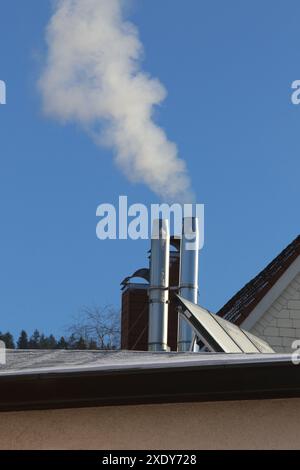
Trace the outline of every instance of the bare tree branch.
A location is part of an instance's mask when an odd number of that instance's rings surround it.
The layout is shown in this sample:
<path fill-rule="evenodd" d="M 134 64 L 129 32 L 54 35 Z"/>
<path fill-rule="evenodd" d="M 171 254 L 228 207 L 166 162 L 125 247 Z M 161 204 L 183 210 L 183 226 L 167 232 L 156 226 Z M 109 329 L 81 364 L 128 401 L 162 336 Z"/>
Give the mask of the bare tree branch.
<path fill-rule="evenodd" d="M 77 341 L 83 339 L 88 346 L 91 342 L 96 343 L 99 349 L 118 349 L 120 346 L 120 312 L 110 306 L 102 307 L 97 306 L 91 307 L 85 307 L 82 308 L 79 314 L 74 318 L 74 322 L 68 326 L 67 331 Z"/>

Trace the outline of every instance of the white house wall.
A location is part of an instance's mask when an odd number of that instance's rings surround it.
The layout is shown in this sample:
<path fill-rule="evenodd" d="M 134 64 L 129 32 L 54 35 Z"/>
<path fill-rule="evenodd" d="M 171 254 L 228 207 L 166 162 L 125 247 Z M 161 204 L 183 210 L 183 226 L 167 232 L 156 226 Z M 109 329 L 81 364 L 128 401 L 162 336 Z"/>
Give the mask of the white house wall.
<path fill-rule="evenodd" d="M 298 349 L 300 346 L 300 273 L 299 271 L 283 291 L 279 294 L 275 301 L 264 312 L 260 312 L 261 314 L 254 325 L 249 328 L 250 324 L 247 326 L 246 322 L 241 326 L 259 337 L 267 341 L 276 352 L 289 352 L 293 351 L 292 344 L 297 338 L 299 341 Z M 276 291 L 276 285 L 273 289 Z M 259 305 L 257 309 L 262 308 Z"/>

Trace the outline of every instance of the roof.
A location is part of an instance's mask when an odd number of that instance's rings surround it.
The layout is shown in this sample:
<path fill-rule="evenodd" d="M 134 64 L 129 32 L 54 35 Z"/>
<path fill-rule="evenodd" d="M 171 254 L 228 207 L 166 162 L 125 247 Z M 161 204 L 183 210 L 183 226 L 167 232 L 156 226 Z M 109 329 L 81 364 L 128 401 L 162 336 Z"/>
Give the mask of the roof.
<path fill-rule="evenodd" d="M 219 354 L 211 353 L 197 354 L 193 353 L 161 352 L 127 351 L 103 351 L 99 350 L 91 351 L 55 350 L 8 350 L 6 354 L 6 365 L 0 365 L 0 378 L 6 376 L 57 373 L 114 370 L 133 369 L 150 369 L 181 366 L 188 367 L 196 365 L 199 366 L 210 364 L 239 363 L 246 363 L 264 359 L 269 361 L 274 359 L 278 360 L 286 355 L 252 354 L 253 355 L 240 354 Z"/>
<path fill-rule="evenodd" d="M 211 353 L 164 353 L 112 351 L 65 351 L 61 350 L 47 351 L 16 351 L 7 351 L 7 364 L 0 367 L 0 411 L 60 408 L 72 408 L 88 406 L 199 401 L 286 397 L 300 397 L 300 375 L 296 366 L 292 363 L 290 355 L 276 354 L 233 354 Z"/>
<path fill-rule="evenodd" d="M 290 244 L 264 269 L 229 300 L 216 314 L 230 321 L 239 325 L 246 319 L 261 300 L 297 258 L 300 254 L 300 235 Z"/>

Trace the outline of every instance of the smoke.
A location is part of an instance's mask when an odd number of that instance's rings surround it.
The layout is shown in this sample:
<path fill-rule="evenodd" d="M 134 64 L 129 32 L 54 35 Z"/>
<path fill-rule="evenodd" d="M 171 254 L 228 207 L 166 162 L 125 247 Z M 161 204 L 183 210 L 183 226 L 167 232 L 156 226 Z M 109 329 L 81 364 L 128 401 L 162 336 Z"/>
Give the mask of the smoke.
<path fill-rule="evenodd" d="M 179 158 L 176 145 L 168 140 L 164 131 L 154 122 L 153 115 L 155 108 L 166 98 L 166 91 L 162 84 L 141 70 L 141 60 L 144 52 L 136 27 L 124 19 L 123 0 L 56 0 L 54 13 L 47 28 L 46 38 L 48 47 L 46 62 L 39 81 L 39 87 L 42 93 L 44 109 L 47 114 L 63 122 L 77 122 L 90 133 L 99 145 L 107 145 L 114 149 L 116 163 L 131 181 L 144 183 L 163 199 L 185 201 L 190 198 L 190 184 L 184 161 Z"/>

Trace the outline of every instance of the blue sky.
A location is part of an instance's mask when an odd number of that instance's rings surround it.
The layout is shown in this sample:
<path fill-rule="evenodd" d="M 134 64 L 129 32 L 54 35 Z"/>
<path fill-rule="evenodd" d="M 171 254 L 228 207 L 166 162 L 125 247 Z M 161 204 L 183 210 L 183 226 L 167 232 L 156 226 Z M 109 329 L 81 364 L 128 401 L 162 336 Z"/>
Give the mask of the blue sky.
<path fill-rule="evenodd" d="M 145 49 L 144 69 L 162 81 L 169 95 L 157 113 L 158 123 L 164 127 L 170 139 L 177 142 L 182 157 L 186 160 L 198 202 L 206 205 L 205 245 L 200 259 L 200 303 L 215 311 L 252 277 L 299 233 L 300 107 L 291 104 L 291 82 L 300 78 L 299 23 L 300 6 L 298 1 L 279 2 L 251 0 L 172 0 L 154 1 L 140 0 L 134 2 L 130 19 L 138 26 Z M 51 13 L 51 2 L 46 0 L 1 0 L 0 37 L 0 79 L 7 83 L 7 106 L 0 106 L 0 330 L 12 330 L 15 334 L 22 328 L 32 331 L 36 327 L 48 333 L 60 334 L 82 305 L 120 305 L 120 281 L 134 270 L 146 265 L 147 241 L 99 241 L 96 237 L 96 207 L 103 202 L 115 203 L 121 194 L 127 194 L 130 202 L 156 203 L 156 198 L 145 186 L 130 184 L 114 165 L 111 151 L 97 147 L 76 125 L 61 125 L 44 117 L 36 84 L 45 54 L 44 31 Z"/>

